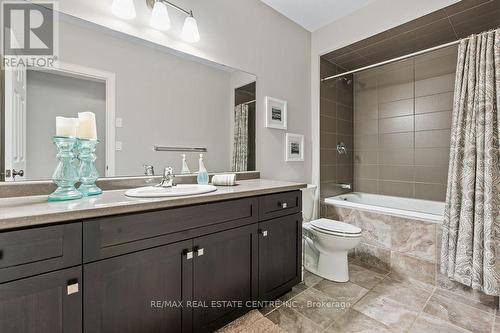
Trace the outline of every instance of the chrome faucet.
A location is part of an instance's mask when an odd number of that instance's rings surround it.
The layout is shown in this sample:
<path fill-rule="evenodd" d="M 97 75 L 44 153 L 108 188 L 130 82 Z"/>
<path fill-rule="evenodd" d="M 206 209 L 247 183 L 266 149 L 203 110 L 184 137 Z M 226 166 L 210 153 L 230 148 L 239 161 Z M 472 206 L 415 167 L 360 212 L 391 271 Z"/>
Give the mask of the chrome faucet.
<path fill-rule="evenodd" d="M 170 188 L 175 186 L 174 180 L 175 176 L 174 176 L 172 167 L 167 167 L 164 169 L 163 176 L 163 177 L 161 181 L 158 185 L 155 186 L 160 187 Z"/>
<path fill-rule="evenodd" d="M 340 188 L 348 190 L 352 190 L 352 184 L 350 183 L 336 183 L 335 185 Z"/>

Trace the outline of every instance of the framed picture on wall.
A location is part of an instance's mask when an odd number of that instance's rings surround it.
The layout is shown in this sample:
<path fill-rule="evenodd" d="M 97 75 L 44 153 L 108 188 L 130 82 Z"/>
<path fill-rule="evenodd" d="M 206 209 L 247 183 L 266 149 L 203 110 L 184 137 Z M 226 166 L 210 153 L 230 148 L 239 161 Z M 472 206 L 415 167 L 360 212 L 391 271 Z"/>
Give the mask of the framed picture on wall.
<path fill-rule="evenodd" d="M 298 134 L 286 133 L 285 144 L 285 150 L 286 148 L 285 157 L 285 161 L 289 162 L 292 161 L 304 161 L 304 135 Z"/>
<path fill-rule="evenodd" d="M 287 129 L 287 103 L 286 101 L 267 96 L 266 96 L 265 100 L 266 116 L 266 127 L 271 128 L 285 130 Z"/>

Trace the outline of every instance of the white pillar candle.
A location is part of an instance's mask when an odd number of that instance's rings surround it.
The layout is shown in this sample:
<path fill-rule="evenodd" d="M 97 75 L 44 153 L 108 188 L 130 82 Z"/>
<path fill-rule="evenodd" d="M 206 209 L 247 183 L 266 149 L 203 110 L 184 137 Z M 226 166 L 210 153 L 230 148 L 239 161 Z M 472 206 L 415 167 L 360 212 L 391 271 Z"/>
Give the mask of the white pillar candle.
<path fill-rule="evenodd" d="M 77 133 L 78 121 L 78 119 L 74 118 L 69 118 L 58 116 L 56 118 L 56 136 L 71 137 L 76 137 Z"/>
<path fill-rule="evenodd" d="M 78 114 L 78 124 L 77 137 L 84 139 L 97 139 L 96 121 L 94 112 L 82 112 Z"/>

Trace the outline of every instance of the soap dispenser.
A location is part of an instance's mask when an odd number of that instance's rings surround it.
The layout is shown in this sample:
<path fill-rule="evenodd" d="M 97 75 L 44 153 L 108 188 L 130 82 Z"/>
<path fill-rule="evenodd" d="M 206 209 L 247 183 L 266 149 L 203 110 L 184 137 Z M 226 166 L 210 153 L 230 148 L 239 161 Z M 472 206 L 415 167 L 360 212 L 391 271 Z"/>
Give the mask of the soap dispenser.
<path fill-rule="evenodd" d="M 181 174 L 189 174 L 191 173 L 189 168 L 187 164 L 186 158 L 186 154 L 182 154 L 182 163 Z"/>
<path fill-rule="evenodd" d="M 199 161 L 199 168 L 197 178 L 197 183 L 200 184 L 208 184 L 209 178 L 208 173 L 204 165 L 203 160 L 203 154 L 200 154 Z"/>

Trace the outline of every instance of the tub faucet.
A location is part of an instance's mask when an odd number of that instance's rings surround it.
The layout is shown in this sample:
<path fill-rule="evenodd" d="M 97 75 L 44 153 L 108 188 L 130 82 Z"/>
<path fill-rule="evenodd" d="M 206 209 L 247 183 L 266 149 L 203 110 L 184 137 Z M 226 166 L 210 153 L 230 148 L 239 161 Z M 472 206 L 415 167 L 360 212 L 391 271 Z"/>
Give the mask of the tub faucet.
<path fill-rule="evenodd" d="M 161 181 L 158 185 L 155 186 L 159 187 L 163 187 L 170 188 L 174 186 L 175 186 L 174 181 L 175 176 L 174 176 L 172 167 L 166 167 L 164 170 L 163 177 Z"/>
<path fill-rule="evenodd" d="M 352 184 L 350 183 L 336 183 L 335 185 L 340 188 L 348 190 L 352 190 Z"/>

